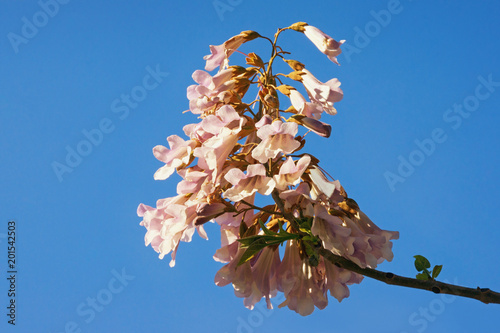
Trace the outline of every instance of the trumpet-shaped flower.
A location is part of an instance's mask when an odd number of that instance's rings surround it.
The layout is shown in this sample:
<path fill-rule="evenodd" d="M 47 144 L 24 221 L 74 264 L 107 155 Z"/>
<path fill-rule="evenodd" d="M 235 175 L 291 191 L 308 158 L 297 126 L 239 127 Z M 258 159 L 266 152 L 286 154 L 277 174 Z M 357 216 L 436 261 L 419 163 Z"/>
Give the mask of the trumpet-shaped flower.
<path fill-rule="evenodd" d="M 303 95 L 295 89 L 291 89 L 289 95 L 291 102 L 292 106 L 301 114 L 315 119 L 320 119 L 323 109 L 321 105 L 316 103 L 311 102 L 307 102 Z"/>
<path fill-rule="evenodd" d="M 303 32 L 315 45 L 319 50 L 323 53 L 333 62 L 339 65 L 336 57 L 341 53 L 340 45 L 342 45 L 346 40 L 342 40 L 338 42 L 314 26 L 306 25 Z"/>
<path fill-rule="evenodd" d="M 286 161 L 281 165 L 278 175 L 275 175 L 274 178 L 276 183 L 276 187 L 280 190 L 284 190 L 291 186 L 297 185 L 300 181 L 302 175 L 308 166 L 311 160 L 310 156 L 304 154 L 295 164 L 291 157 L 288 157 Z"/>
<path fill-rule="evenodd" d="M 227 91 L 232 89 L 235 87 L 236 81 L 231 79 L 234 74 L 234 69 L 225 69 L 212 77 L 207 72 L 200 70 L 196 70 L 192 75 L 193 80 L 199 84 L 197 85 L 192 85 L 187 88 L 187 97 L 189 100 L 190 111 L 195 114 L 201 114 L 210 109 L 216 106 L 219 102 L 223 101 L 223 97 Z"/>
<path fill-rule="evenodd" d="M 218 186 L 219 178 L 227 158 L 233 149 L 238 140 L 238 133 L 225 127 L 224 126 L 218 135 L 214 136 L 203 142 L 202 146 L 195 149 L 193 155 L 198 158 L 198 165 L 202 170 L 211 171 L 211 181 Z"/>
<path fill-rule="evenodd" d="M 224 192 L 223 196 L 228 199 L 237 202 L 245 199 L 251 196 L 255 193 L 258 192 L 264 195 L 269 195 L 275 187 L 275 182 L 271 177 L 267 177 L 265 167 L 261 164 L 255 164 L 247 166 L 247 173 L 245 174 L 240 169 L 234 168 L 228 171 L 225 175 L 225 179 L 233 185 L 233 187 Z"/>
<path fill-rule="evenodd" d="M 210 45 L 210 50 L 211 54 L 207 55 L 203 58 L 206 62 L 205 70 L 211 71 L 218 67 L 226 67 L 229 56 L 244 43 L 251 40 L 256 38 L 260 35 L 253 31 L 244 31 L 237 35 L 232 37 L 221 45 L 213 46 L 215 45 Z"/>
<path fill-rule="evenodd" d="M 304 85 L 311 101 L 320 105 L 321 105 L 325 112 L 331 115 L 335 115 L 337 111 L 333 106 L 335 102 L 339 102 L 343 97 L 343 92 L 340 87 L 340 83 L 338 79 L 334 78 L 330 80 L 325 83 L 323 83 L 316 78 L 305 68 L 301 70 L 306 74 L 301 76 L 302 82 Z"/>
<path fill-rule="evenodd" d="M 177 168 L 188 163 L 191 157 L 191 154 L 196 146 L 196 142 L 191 140 L 186 141 L 176 135 L 172 135 L 167 138 L 170 148 L 170 149 L 160 145 L 153 148 L 153 155 L 159 160 L 166 164 L 155 172 L 154 179 L 163 180 L 169 177 L 175 170 Z"/>
<path fill-rule="evenodd" d="M 276 120 L 270 124 L 266 124 L 259 128 L 256 135 L 263 140 L 252 150 L 252 157 L 261 163 L 264 163 L 271 159 L 275 158 L 280 153 L 288 154 L 291 153 L 300 147 L 300 143 L 296 140 L 294 138 L 298 131 L 298 126 L 296 123 L 288 122 L 284 123 L 280 120 Z M 255 125 L 258 126 L 262 119 Z M 265 116 L 263 119 L 267 117 L 270 118 L 269 116 Z"/>
<path fill-rule="evenodd" d="M 277 279 L 278 279 L 278 287 L 285 295 L 286 299 L 279 307 L 287 306 L 291 309 L 303 316 L 307 316 L 313 312 L 315 306 L 321 309 L 325 308 L 329 302 L 326 294 L 327 288 L 321 271 L 316 267 L 310 266 L 307 261 L 302 259 L 297 245 L 295 241 L 291 240 L 287 243 L 283 260 L 279 268 Z"/>
<path fill-rule="evenodd" d="M 207 239 L 207 236 L 202 226 L 194 226 L 194 220 L 196 217 L 196 204 L 186 202 L 186 196 L 179 196 L 157 201 L 157 209 L 140 203 L 137 212 L 139 216 L 144 218 L 140 224 L 148 230 L 145 237 L 146 246 L 150 244 L 156 252 L 160 253 L 159 257 L 162 259 L 167 254 L 171 252 L 171 261 L 169 266 L 174 267 L 176 254 L 180 241 L 190 242 L 196 229 L 201 237 Z"/>

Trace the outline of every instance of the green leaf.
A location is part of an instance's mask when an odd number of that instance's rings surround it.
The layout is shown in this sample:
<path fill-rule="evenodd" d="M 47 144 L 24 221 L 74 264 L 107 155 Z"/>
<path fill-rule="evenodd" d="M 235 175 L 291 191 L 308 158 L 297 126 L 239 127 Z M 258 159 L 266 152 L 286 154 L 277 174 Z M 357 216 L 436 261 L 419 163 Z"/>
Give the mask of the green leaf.
<path fill-rule="evenodd" d="M 261 250 L 267 246 L 269 245 L 267 244 L 266 244 L 265 240 L 261 238 L 252 243 L 243 254 L 238 263 L 238 266 L 243 264 L 251 259 Z"/>
<path fill-rule="evenodd" d="M 259 219 L 258 221 L 265 235 L 276 235 L 278 234 L 271 231 L 268 229 L 267 228 L 263 222 Z"/>
<path fill-rule="evenodd" d="M 430 268 L 431 266 L 430 262 L 424 257 L 420 255 L 416 255 L 414 256 L 415 260 L 415 267 L 419 272 L 424 270 Z"/>
<path fill-rule="evenodd" d="M 249 236 L 244 238 L 238 239 L 236 240 L 241 243 L 241 247 L 247 247 L 251 245 L 252 243 L 256 241 L 262 237 L 262 235 L 256 235 L 252 236 Z"/>
<path fill-rule="evenodd" d="M 416 279 L 421 280 L 429 280 L 429 277 L 428 273 L 424 272 L 423 272 L 421 273 L 420 273 L 416 275 Z"/>
<path fill-rule="evenodd" d="M 443 265 L 438 265 L 434 266 L 434 267 L 432 271 L 432 277 L 433 279 L 437 278 L 440 273 L 442 269 Z"/>

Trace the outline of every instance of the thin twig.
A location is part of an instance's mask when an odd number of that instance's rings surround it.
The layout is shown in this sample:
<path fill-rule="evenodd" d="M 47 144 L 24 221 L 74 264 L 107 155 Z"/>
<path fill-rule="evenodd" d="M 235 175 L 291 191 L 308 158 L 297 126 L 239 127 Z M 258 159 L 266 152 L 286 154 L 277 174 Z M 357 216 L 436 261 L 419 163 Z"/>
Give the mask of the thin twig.
<path fill-rule="evenodd" d="M 272 211 L 264 209 L 260 207 L 254 205 L 244 200 L 240 200 L 240 202 L 254 209 L 256 209 L 267 213 L 273 215 L 284 215 L 280 212 Z"/>

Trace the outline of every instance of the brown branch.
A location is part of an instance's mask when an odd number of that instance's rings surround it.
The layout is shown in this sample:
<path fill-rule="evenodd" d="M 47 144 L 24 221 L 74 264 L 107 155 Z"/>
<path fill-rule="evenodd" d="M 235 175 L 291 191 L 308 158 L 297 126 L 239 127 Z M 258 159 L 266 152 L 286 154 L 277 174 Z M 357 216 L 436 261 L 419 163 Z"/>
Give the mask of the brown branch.
<path fill-rule="evenodd" d="M 262 211 L 271 215 L 284 215 L 280 212 L 273 211 L 267 210 L 265 209 L 252 204 L 244 200 L 240 200 L 241 203 L 250 207 L 249 209 L 254 209 Z"/>
<path fill-rule="evenodd" d="M 490 303 L 500 304 L 500 293 L 491 290 L 487 288 L 483 288 L 477 287 L 476 289 L 449 284 L 433 280 L 420 280 L 396 275 L 389 272 L 384 272 L 369 268 L 362 268 L 353 262 L 343 257 L 336 255 L 321 247 L 318 253 L 337 266 L 351 271 L 380 281 L 392 285 L 396 285 L 406 287 L 431 291 L 437 294 L 448 294 L 475 299 L 487 304 Z"/>
<path fill-rule="evenodd" d="M 500 304 L 500 293 L 491 290 L 487 288 L 482 288 L 478 287 L 475 289 L 446 283 L 433 280 L 419 280 L 414 278 L 410 278 L 397 275 L 390 272 L 384 272 L 369 268 L 362 268 L 353 262 L 343 257 L 336 255 L 321 246 L 317 252 L 338 267 L 342 268 L 385 283 L 392 285 L 431 291 L 437 294 L 448 294 L 475 299 L 487 304 L 491 303 Z M 275 189 L 272 193 L 273 198 L 283 215 L 290 223 L 293 228 L 299 231 L 299 226 L 293 215 L 285 210 L 284 204 L 279 196 L 279 192 Z M 314 243 L 310 245 L 314 248 Z"/>

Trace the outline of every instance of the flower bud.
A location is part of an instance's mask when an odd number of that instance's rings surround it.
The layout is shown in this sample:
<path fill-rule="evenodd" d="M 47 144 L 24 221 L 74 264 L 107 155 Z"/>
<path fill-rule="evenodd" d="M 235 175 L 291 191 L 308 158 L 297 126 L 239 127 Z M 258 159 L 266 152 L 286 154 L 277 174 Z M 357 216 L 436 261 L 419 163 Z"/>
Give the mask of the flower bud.
<path fill-rule="evenodd" d="M 299 32 L 303 32 L 305 30 L 305 26 L 309 25 L 305 22 L 297 22 L 293 24 L 288 28 Z"/>

